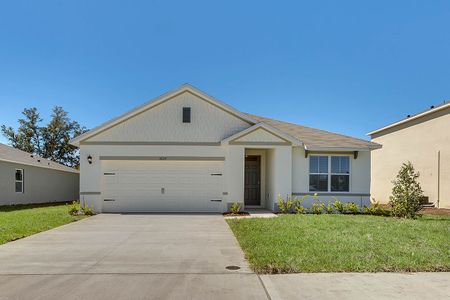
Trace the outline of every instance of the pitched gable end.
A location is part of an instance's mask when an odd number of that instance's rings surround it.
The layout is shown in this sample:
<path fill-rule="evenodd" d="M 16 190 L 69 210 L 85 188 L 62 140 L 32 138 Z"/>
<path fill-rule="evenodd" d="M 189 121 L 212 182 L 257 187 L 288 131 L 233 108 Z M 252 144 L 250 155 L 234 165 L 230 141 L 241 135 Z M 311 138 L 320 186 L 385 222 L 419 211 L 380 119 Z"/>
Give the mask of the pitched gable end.
<path fill-rule="evenodd" d="M 72 144 L 77 146 L 81 143 L 116 142 L 220 142 L 223 138 L 253 125 L 254 121 L 250 117 L 188 85 L 183 85 L 182 87 L 159 97 L 148 103 L 102 125 L 72 140 Z M 187 107 L 191 108 L 192 122 L 188 123 L 182 123 L 183 111 Z"/>

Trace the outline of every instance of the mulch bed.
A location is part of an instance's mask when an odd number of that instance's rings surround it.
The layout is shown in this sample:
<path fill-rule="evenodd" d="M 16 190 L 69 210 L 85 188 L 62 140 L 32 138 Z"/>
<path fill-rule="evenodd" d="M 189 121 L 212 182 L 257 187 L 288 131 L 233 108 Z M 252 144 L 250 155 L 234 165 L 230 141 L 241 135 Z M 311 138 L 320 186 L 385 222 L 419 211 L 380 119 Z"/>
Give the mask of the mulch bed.
<path fill-rule="evenodd" d="M 230 216 L 238 217 L 240 216 L 244 217 L 242 216 L 247 216 L 251 215 L 247 212 L 242 212 L 236 213 L 227 212 L 223 213 L 223 216 L 229 217 Z"/>
<path fill-rule="evenodd" d="M 435 215 L 450 216 L 450 209 L 438 208 L 424 208 L 418 212 L 422 214 Z"/>

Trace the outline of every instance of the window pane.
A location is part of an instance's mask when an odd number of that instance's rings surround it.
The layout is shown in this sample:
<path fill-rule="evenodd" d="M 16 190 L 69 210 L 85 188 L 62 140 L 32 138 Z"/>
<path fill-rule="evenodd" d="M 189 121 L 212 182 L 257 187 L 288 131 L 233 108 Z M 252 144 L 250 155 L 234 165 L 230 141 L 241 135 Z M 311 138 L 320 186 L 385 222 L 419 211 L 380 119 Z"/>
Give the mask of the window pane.
<path fill-rule="evenodd" d="M 344 173 L 349 174 L 350 169 L 349 164 L 350 164 L 349 161 L 350 161 L 348 156 L 343 156 L 345 157 L 341 157 L 341 163 L 340 167 L 341 173 Z"/>
<path fill-rule="evenodd" d="M 328 173 L 328 157 L 326 156 L 319 156 L 319 173 Z"/>
<path fill-rule="evenodd" d="M 344 192 L 348 192 L 349 190 L 349 175 L 332 175 L 331 178 L 331 191 Z"/>
<path fill-rule="evenodd" d="M 341 157 L 333 156 L 331 158 L 331 172 L 334 173 L 339 173 L 339 168 L 340 162 L 339 158 Z"/>
<path fill-rule="evenodd" d="M 18 192 L 23 192 L 22 186 L 23 188 L 23 183 L 21 182 L 16 182 L 15 185 L 15 191 Z"/>
<path fill-rule="evenodd" d="M 318 173 L 318 158 L 320 157 L 316 156 L 310 156 L 310 173 Z"/>
<path fill-rule="evenodd" d="M 349 157 L 347 156 L 334 156 L 332 157 L 331 158 L 331 172 L 334 173 L 344 173 L 348 174 L 349 172 Z"/>
<path fill-rule="evenodd" d="M 310 175 L 310 191 L 328 191 L 328 175 Z"/>
<path fill-rule="evenodd" d="M 15 180 L 22 181 L 22 170 L 16 170 L 15 176 Z"/>

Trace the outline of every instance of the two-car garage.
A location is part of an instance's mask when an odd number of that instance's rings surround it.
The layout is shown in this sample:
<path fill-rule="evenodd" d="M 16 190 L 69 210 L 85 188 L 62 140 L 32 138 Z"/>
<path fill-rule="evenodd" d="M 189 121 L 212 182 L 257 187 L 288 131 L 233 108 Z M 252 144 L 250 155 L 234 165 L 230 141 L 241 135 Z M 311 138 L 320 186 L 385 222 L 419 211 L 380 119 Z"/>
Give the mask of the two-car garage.
<path fill-rule="evenodd" d="M 222 212 L 223 175 L 223 161 L 195 160 L 158 160 L 102 160 L 102 212 Z"/>

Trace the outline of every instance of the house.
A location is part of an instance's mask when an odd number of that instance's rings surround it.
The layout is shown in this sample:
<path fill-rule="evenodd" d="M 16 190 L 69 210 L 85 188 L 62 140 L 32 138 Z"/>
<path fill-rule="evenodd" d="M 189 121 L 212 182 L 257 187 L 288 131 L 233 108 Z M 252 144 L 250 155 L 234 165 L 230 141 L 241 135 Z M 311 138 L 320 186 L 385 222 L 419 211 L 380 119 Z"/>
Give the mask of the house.
<path fill-rule="evenodd" d="M 392 180 L 394 180 L 403 162 L 411 161 L 416 170 L 420 173 L 419 182 L 429 202 L 440 208 L 450 208 L 450 102 L 445 102 L 438 106 L 433 106 L 429 109 L 415 115 L 409 115 L 404 119 L 369 133 L 373 142 L 381 143 L 383 147 L 372 152 L 372 196 L 381 203 L 387 203 L 393 187 Z"/>
<path fill-rule="evenodd" d="M 278 194 L 300 196 L 318 194 L 321 200 L 330 201 L 334 195 L 341 200 L 364 204 L 370 202 L 370 153 L 380 145 L 371 142 L 329 132 L 248 114 L 241 112 L 189 85 L 183 85 L 72 140 L 73 145 L 80 147 L 81 162 L 80 199 L 99 212 L 225 212 L 234 201 L 243 204 L 247 207 L 257 207 L 275 210 Z"/>
<path fill-rule="evenodd" d="M 34 155 L 0 143 L 0 205 L 39 203 L 69 201 L 79 199 L 79 171 L 74 169 Z"/>

